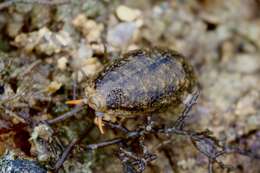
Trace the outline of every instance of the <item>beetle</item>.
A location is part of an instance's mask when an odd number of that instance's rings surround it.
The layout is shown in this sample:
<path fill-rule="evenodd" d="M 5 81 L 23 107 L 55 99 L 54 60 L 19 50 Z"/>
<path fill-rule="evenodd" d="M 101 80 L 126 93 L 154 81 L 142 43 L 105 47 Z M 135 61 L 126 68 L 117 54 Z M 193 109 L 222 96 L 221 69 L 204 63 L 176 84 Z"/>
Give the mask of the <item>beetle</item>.
<path fill-rule="evenodd" d="M 110 64 L 98 75 L 87 84 L 85 91 L 86 95 L 86 99 L 67 101 L 67 104 L 78 104 L 83 102 L 89 105 L 93 109 L 95 110 L 96 116 L 94 121 L 102 134 L 104 133 L 102 119 L 111 119 L 112 117 L 119 116 L 127 117 L 129 115 L 148 115 L 154 112 L 164 110 L 171 105 L 179 105 L 183 100 L 185 93 L 191 93 L 196 85 L 196 79 L 194 71 L 191 65 L 187 61 L 184 56 L 172 50 L 155 47 L 151 49 L 139 49 L 128 52 Z"/>
<path fill-rule="evenodd" d="M 128 52 L 110 64 L 99 74 L 88 83 L 85 90 L 86 99 L 68 101 L 67 104 L 76 104 L 83 103 L 88 104 L 91 108 L 95 110 L 96 115 L 95 122 L 102 133 L 104 133 L 103 127 L 103 123 L 108 126 L 119 130 L 125 133 L 124 137 L 111 139 L 100 143 L 87 145 L 86 149 L 92 150 L 114 144 L 120 144 L 121 160 L 123 164 L 124 172 L 143 172 L 147 163 L 155 159 L 155 155 L 149 153 L 146 147 L 142 142 L 146 134 L 157 133 L 182 135 L 188 137 L 196 148 L 209 159 L 208 172 L 212 173 L 212 165 L 215 161 L 223 167 L 226 167 L 222 162 L 217 160 L 218 157 L 231 151 L 228 147 L 219 145 L 217 140 L 204 131 L 200 133 L 184 129 L 183 126 L 189 112 L 199 96 L 195 72 L 184 56 L 172 50 L 159 48 L 152 49 L 140 49 Z M 156 126 L 150 115 L 157 112 L 161 112 L 172 106 L 177 106 L 184 102 L 185 108 L 172 127 L 168 128 Z M 132 115 L 139 116 L 147 116 L 147 122 L 140 127 L 134 130 L 130 130 L 119 124 L 113 124 L 112 121 L 105 121 L 117 116 L 122 117 L 127 117 Z M 55 166 L 55 170 L 58 170 L 72 149 L 76 142 L 73 141 L 62 154 L 61 158 Z M 131 142 L 137 142 L 143 153 L 136 155 L 135 151 L 131 151 Z M 192 94 L 191 98 L 187 97 Z"/>

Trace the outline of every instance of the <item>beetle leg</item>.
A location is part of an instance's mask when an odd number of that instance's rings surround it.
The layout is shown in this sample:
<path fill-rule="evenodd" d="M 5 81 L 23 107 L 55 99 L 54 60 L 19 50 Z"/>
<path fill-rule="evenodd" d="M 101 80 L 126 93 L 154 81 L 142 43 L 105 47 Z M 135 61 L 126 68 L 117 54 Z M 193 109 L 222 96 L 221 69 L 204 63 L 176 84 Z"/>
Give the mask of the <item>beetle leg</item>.
<path fill-rule="evenodd" d="M 103 125 L 104 127 L 103 119 L 102 121 L 103 115 L 99 116 L 101 115 L 97 115 L 94 120 L 94 122 L 98 127 L 102 135 L 103 133 L 104 135 Z"/>
<path fill-rule="evenodd" d="M 104 130 L 103 129 L 104 123 L 102 121 L 102 117 L 95 117 L 94 122 L 98 127 L 102 135 L 103 133 L 104 135 Z"/>
<path fill-rule="evenodd" d="M 103 133 L 104 135 L 104 131 L 103 129 L 104 123 L 102 121 L 103 113 L 99 112 L 96 112 L 96 116 L 97 115 L 94 120 L 94 122 L 98 127 L 102 135 Z M 87 101 L 85 99 L 81 99 L 79 100 L 72 100 L 66 101 L 66 104 L 75 104 L 73 105 L 81 104 Z M 60 117 L 57 118 L 64 120 L 62 119 L 66 119 L 62 117 L 64 117 L 64 115 Z M 49 120 L 51 121 L 49 122 L 56 121 L 56 119 L 54 120 Z M 65 115 L 67 116 L 66 113 Z"/>
<path fill-rule="evenodd" d="M 213 173 L 213 163 L 211 159 L 208 159 L 208 173 Z"/>
<path fill-rule="evenodd" d="M 184 124 L 186 119 L 187 119 L 188 115 L 188 114 L 192 108 L 197 102 L 197 100 L 200 94 L 199 90 L 197 90 L 193 92 L 191 98 L 188 99 L 187 103 L 185 103 L 185 107 L 182 113 L 181 114 L 181 115 L 176 121 L 174 126 L 180 129 L 183 129 Z"/>

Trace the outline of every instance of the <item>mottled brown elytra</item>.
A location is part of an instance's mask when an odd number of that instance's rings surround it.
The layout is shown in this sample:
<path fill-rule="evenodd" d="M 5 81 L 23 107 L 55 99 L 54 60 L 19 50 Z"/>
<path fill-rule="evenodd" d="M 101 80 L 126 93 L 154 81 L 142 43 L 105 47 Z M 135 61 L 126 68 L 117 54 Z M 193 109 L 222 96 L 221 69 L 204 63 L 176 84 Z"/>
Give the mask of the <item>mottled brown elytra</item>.
<path fill-rule="evenodd" d="M 190 93 L 196 84 L 194 72 L 192 68 L 182 55 L 172 50 L 157 48 L 153 48 L 151 49 L 140 49 L 128 52 L 111 64 L 106 67 L 99 75 L 88 83 L 86 89 L 86 96 L 85 103 L 95 110 L 96 114 L 95 122 L 98 126 L 101 132 L 104 133 L 102 127 L 102 117 L 137 115 L 146 115 L 158 111 L 162 111 L 170 105 L 179 105 L 184 94 L 185 93 Z M 74 100 L 66 102 L 69 104 L 77 104 L 85 100 Z"/>

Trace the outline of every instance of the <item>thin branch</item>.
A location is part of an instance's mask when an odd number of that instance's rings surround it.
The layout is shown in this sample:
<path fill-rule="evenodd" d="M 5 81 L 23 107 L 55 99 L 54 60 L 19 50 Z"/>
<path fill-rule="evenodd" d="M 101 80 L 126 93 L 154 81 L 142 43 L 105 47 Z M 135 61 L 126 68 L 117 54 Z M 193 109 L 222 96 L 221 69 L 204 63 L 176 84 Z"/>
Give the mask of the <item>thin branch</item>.
<path fill-rule="evenodd" d="M 99 148 L 105 147 L 111 145 L 117 144 L 122 142 L 124 140 L 121 138 L 117 138 L 115 139 L 109 140 L 102 142 L 94 144 L 90 144 L 85 147 L 89 150 L 93 150 Z"/>
<path fill-rule="evenodd" d="M 77 143 L 79 142 L 79 139 L 74 139 L 65 150 L 66 151 L 63 151 L 61 158 L 58 160 L 54 167 L 54 172 L 57 172 L 63 164 L 65 160 L 66 160 L 69 155 L 69 154 Z"/>
<path fill-rule="evenodd" d="M 77 113 L 83 110 L 84 108 L 82 105 L 84 104 L 81 104 L 79 105 L 75 108 L 70 111 L 65 113 L 65 114 L 59 116 L 53 119 L 49 120 L 46 121 L 47 124 L 54 124 L 58 122 L 60 122 L 75 115 Z"/>

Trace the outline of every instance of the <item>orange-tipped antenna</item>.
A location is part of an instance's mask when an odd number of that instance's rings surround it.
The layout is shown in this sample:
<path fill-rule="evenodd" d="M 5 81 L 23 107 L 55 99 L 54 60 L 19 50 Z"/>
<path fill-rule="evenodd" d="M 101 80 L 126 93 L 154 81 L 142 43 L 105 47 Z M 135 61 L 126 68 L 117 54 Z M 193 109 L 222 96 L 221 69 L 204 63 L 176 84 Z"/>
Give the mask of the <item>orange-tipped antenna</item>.
<path fill-rule="evenodd" d="M 104 135 L 103 125 L 104 127 L 104 125 L 102 121 L 102 117 L 95 117 L 94 122 L 98 127 L 102 135 L 103 133 Z"/>
<path fill-rule="evenodd" d="M 78 99 L 80 100 L 70 100 L 66 101 L 66 104 L 75 105 L 83 103 L 85 101 L 82 99 Z"/>

